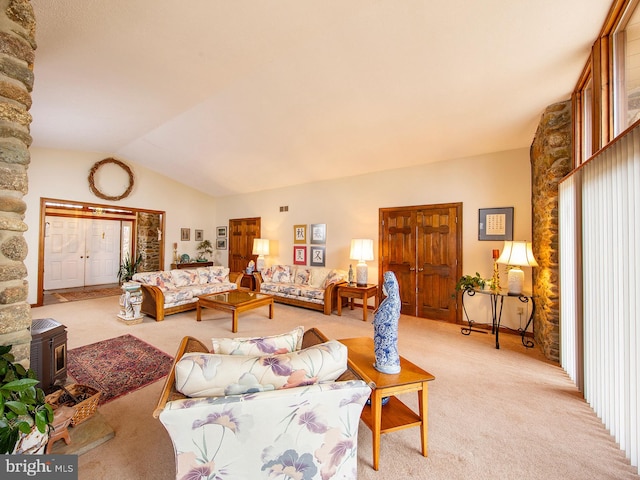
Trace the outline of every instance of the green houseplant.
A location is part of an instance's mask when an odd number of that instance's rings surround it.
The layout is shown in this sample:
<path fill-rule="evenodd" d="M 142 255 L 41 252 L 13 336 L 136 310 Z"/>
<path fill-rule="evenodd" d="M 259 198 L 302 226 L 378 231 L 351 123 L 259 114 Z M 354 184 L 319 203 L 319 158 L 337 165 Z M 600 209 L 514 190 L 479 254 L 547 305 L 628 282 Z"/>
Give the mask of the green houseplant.
<path fill-rule="evenodd" d="M 42 434 L 47 433 L 54 417 L 52 407 L 46 403 L 44 391 L 36 386 L 38 382 L 34 370 L 24 368 L 20 363 L 16 363 L 14 356 L 10 352 L 12 345 L 0 346 L 0 454 L 12 454 L 21 436 L 30 434 L 35 427 Z"/>
<path fill-rule="evenodd" d="M 133 276 L 137 271 L 143 259 L 142 253 L 139 253 L 135 261 L 132 260 L 128 253 L 119 268 L 117 275 L 118 278 L 121 284 L 122 283 L 130 281 Z"/>
<path fill-rule="evenodd" d="M 485 280 L 482 278 L 478 272 L 476 272 L 475 276 L 467 275 L 462 276 L 455 285 L 456 291 L 462 291 L 475 288 L 480 289 L 484 288 L 485 284 Z"/>
<path fill-rule="evenodd" d="M 204 240 L 197 245 L 198 256 L 198 261 L 208 261 L 208 256 L 213 253 L 212 243 L 208 240 Z"/>

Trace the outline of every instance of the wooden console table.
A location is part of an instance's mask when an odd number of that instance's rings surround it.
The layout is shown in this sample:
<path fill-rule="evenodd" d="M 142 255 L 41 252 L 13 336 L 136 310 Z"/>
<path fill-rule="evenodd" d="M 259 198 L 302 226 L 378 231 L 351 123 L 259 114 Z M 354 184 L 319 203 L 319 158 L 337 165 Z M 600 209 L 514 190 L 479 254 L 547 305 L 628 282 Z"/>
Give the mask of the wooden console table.
<path fill-rule="evenodd" d="M 171 269 L 190 269 L 194 268 L 203 267 L 213 266 L 213 262 L 192 262 L 190 263 L 177 263 L 179 264 L 173 263 L 171 265 Z"/>
<path fill-rule="evenodd" d="M 372 431 L 373 468 L 378 471 L 379 463 L 381 434 L 388 433 L 411 427 L 420 427 L 421 452 L 423 456 L 427 457 L 428 435 L 428 382 L 434 380 L 434 376 L 400 356 L 401 371 L 397 374 L 385 374 L 380 372 L 373 367 L 375 360 L 373 339 L 369 337 L 338 340 L 348 348 L 348 364 L 351 370 L 372 388 L 370 400 L 370 405 L 365 405 L 361 417 L 363 421 Z M 417 391 L 419 410 L 417 414 L 393 395 Z M 383 406 L 383 400 L 389 396 L 388 403 Z"/>

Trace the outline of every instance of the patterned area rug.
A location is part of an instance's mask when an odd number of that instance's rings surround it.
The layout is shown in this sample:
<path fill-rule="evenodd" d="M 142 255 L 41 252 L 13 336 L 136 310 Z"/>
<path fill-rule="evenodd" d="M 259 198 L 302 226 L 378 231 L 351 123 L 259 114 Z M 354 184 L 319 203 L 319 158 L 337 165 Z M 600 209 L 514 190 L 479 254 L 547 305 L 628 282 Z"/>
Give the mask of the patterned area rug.
<path fill-rule="evenodd" d="M 161 351 L 134 336 L 129 334 L 76 348 L 68 351 L 67 363 L 68 373 L 77 383 L 94 387 L 102 392 L 100 405 L 143 387 L 167 375 L 171 367 L 173 358 Z"/>
<path fill-rule="evenodd" d="M 90 290 L 81 290 L 58 293 L 51 294 L 56 297 L 59 301 L 64 302 L 83 300 L 117 295 L 121 295 L 123 290 L 119 287 L 111 287 L 107 288 L 103 288 Z"/>

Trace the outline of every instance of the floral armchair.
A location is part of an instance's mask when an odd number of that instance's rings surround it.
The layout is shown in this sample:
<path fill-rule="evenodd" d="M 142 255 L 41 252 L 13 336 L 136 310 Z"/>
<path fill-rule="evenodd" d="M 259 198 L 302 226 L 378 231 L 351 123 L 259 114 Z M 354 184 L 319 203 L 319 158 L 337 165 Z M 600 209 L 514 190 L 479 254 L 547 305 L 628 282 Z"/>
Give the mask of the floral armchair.
<path fill-rule="evenodd" d="M 211 371 L 201 367 L 211 360 L 202 360 L 208 353 L 207 346 L 196 340 L 186 336 L 178 352 L 154 416 L 158 417 L 170 435 L 176 458 L 176 479 L 185 480 L 198 479 L 252 479 L 293 478 L 304 480 L 357 479 L 357 442 L 360 413 L 372 390 L 360 380 L 317 381 L 322 379 L 318 359 L 324 364 L 332 364 L 330 376 L 339 377 L 334 365 L 343 361 L 334 346 L 314 345 L 310 354 L 303 349 L 298 352 L 266 355 L 259 363 L 271 366 L 278 375 L 287 376 L 287 380 L 273 388 L 257 387 L 253 376 L 246 393 L 232 395 L 188 397 L 176 390 L 176 383 L 188 390 L 185 372 L 193 378 L 195 372 L 184 368 L 185 362 L 196 370 L 196 390 L 202 391 L 200 382 L 211 381 Z M 222 355 L 213 355 L 216 360 L 227 381 L 229 366 L 246 363 L 260 381 L 265 377 L 263 370 L 255 370 L 256 359 L 249 356 L 235 356 L 227 366 Z M 296 366 L 307 363 L 306 382 Z M 233 384 L 235 390 L 245 375 L 238 371 L 234 376 L 238 381 Z"/>

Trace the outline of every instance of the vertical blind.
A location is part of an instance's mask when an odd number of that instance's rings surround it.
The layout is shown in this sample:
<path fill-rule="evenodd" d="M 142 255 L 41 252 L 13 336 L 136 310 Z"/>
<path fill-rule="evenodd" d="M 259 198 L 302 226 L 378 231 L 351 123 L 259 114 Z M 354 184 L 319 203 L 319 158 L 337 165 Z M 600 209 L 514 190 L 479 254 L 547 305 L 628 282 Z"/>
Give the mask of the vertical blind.
<path fill-rule="evenodd" d="M 561 329 L 561 359 L 563 367 L 578 384 L 580 375 L 584 377 L 583 391 L 585 398 L 625 452 L 632 465 L 638 467 L 640 423 L 639 411 L 640 317 L 640 126 L 636 126 L 593 157 L 576 172 L 561 183 L 559 197 Z M 584 355 L 580 361 L 580 348 Z"/>

